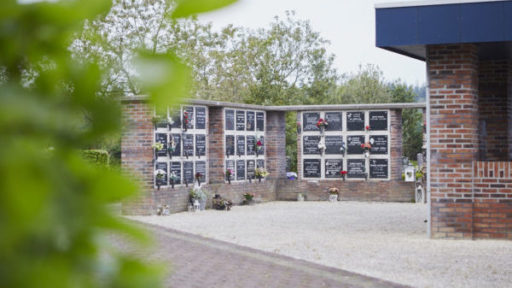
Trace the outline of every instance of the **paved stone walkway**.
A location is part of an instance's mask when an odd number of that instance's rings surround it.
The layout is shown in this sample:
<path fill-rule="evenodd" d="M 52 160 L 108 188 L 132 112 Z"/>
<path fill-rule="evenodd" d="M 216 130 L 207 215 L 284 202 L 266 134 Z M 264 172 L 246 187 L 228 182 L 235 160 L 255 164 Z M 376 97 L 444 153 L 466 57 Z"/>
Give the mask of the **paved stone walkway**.
<path fill-rule="evenodd" d="M 405 287 L 405 286 L 341 270 L 287 257 L 240 246 L 173 230 L 145 224 L 145 226 L 154 237 L 157 245 L 148 251 L 134 251 L 145 259 L 162 263 L 169 268 L 169 275 L 166 280 L 166 287 L 185 288 L 212 288 L 216 287 L 229 288 L 273 287 L 286 288 L 311 287 L 317 288 L 324 287 Z"/>

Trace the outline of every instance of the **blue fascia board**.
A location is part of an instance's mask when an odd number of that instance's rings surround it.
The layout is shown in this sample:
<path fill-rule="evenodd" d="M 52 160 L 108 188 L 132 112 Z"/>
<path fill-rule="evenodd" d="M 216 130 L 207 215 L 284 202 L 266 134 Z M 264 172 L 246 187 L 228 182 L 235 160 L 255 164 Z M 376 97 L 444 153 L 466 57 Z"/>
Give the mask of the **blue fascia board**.
<path fill-rule="evenodd" d="M 440 5 L 381 8 L 376 8 L 376 46 L 384 48 L 404 46 L 462 43 L 498 42 L 512 41 L 512 1 L 500 1 L 496 2 L 484 2 Z"/>

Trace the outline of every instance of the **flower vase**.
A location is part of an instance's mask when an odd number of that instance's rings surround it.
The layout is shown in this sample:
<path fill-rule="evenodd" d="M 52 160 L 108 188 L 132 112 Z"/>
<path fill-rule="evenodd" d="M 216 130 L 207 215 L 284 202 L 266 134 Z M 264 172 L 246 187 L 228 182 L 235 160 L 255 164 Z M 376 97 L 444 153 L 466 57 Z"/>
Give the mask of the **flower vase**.
<path fill-rule="evenodd" d="M 324 133 L 324 129 L 325 129 L 323 125 L 319 127 L 320 133 L 323 134 Z"/>
<path fill-rule="evenodd" d="M 342 175 L 342 180 L 345 181 L 346 180 L 346 176 L 344 175 Z"/>
<path fill-rule="evenodd" d="M 258 178 L 258 182 L 261 183 L 262 177 L 260 175 Z"/>
<path fill-rule="evenodd" d="M 330 194 L 329 197 L 329 202 L 337 202 L 338 200 L 338 195 L 336 194 Z"/>
<path fill-rule="evenodd" d="M 228 184 L 231 184 L 231 176 L 226 176 L 226 180 L 228 181 Z"/>
<path fill-rule="evenodd" d="M 170 184 L 171 184 L 171 188 L 174 189 L 174 187 L 175 183 L 173 179 L 171 179 Z"/>

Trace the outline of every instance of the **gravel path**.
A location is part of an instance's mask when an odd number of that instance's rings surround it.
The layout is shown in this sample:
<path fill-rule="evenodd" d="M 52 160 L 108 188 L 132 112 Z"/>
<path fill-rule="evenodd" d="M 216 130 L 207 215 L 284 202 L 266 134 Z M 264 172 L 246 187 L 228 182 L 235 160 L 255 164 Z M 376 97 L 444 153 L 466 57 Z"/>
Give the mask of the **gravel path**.
<path fill-rule="evenodd" d="M 237 244 L 280 254 L 403 284 L 419 287 L 512 287 L 512 241 L 431 240 L 426 237 L 426 225 L 424 221 L 428 206 L 419 204 L 340 202 L 335 203 L 323 202 L 274 202 L 252 206 L 236 206 L 230 212 L 210 210 L 196 213 L 180 213 L 165 217 L 128 217 L 136 220 L 171 228 Z"/>

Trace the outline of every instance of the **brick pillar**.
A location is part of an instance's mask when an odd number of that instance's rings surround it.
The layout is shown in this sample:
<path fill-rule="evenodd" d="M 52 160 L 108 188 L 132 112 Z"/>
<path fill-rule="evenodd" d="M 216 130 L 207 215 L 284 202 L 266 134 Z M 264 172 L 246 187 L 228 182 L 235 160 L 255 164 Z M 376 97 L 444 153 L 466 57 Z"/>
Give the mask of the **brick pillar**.
<path fill-rule="evenodd" d="M 432 237 L 437 238 L 472 238 L 472 204 L 473 200 L 472 187 L 472 162 L 477 159 L 478 149 L 478 63 L 477 46 L 473 44 L 459 44 L 457 45 L 431 45 L 427 47 L 427 65 L 429 78 L 430 106 L 430 118 L 431 164 L 430 168 L 431 178 L 431 211 L 432 221 L 431 225 Z"/>
<path fill-rule="evenodd" d="M 141 100 L 131 100 L 122 102 L 123 118 L 123 129 L 121 145 L 121 165 L 124 172 L 128 174 L 133 175 L 132 179 L 138 179 L 140 184 L 140 194 L 124 201 L 123 200 L 122 209 L 124 214 L 130 214 L 145 215 L 151 213 L 153 205 L 153 198 L 151 194 L 153 190 L 153 151 L 152 147 L 154 128 L 151 120 L 153 113 L 153 109 Z"/>
<path fill-rule="evenodd" d="M 285 112 L 281 111 L 267 111 L 266 116 L 266 137 L 265 141 L 267 162 L 266 166 L 269 173 L 270 179 L 281 179 L 286 178 L 286 122 Z"/>
<path fill-rule="evenodd" d="M 508 132 L 507 109 L 507 89 L 508 65 L 508 60 L 488 60 L 479 62 L 479 77 L 478 81 L 479 95 L 479 127 L 480 131 L 479 150 L 479 154 L 480 160 L 499 161 L 504 161 L 508 160 Z"/>
<path fill-rule="evenodd" d="M 396 110 L 390 110 L 390 119 L 391 129 L 390 133 L 391 141 L 391 146 L 390 150 L 391 154 L 391 171 L 390 180 L 395 180 L 402 181 L 402 151 L 403 153 L 402 144 L 402 112 L 401 108 Z"/>
<path fill-rule="evenodd" d="M 224 183 L 224 159 L 225 155 L 224 146 L 224 126 L 223 107 L 209 107 L 209 132 L 208 136 L 209 146 L 208 160 L 209 170 L 209 183 L 213 184 L 216 183 Z"/>
<path fill-rule="evenodd" d="M 512 160 L 512 61 L 509 61 L 507 67 L 507 118 L 508 128 L 507 132 L 508 138 L 508 160 Z"/>

